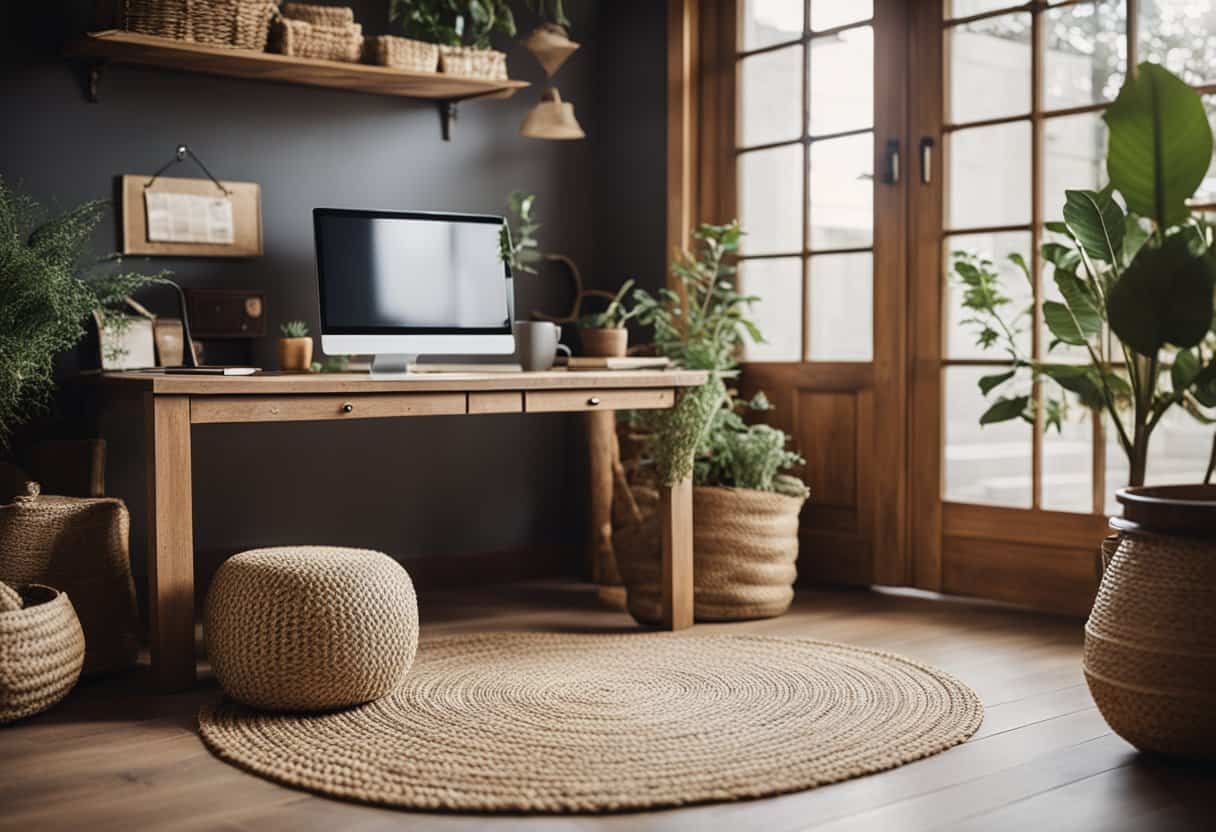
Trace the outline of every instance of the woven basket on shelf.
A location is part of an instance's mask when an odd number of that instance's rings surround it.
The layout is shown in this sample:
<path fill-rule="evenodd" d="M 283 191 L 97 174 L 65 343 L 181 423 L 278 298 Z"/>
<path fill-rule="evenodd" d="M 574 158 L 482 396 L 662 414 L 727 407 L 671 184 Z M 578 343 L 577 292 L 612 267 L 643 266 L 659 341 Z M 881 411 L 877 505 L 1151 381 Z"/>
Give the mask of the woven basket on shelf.
<path fill-rule="evenodd" d="M 717 487 L 697 487 L 693 490 L 694 615 L 699 621 L 728 621 L 773 617 L 785 613 L 792 601 L 798 551 L 798 518 L 804 499 L 771 492 Z M 626 587 L 628 611 L 639 621 L 652 624 L 661 618 L 661 534 L 656 510 L 659 495 L 653 489 L 635 488 L 634 493 L 645 519 L 641 524 L 624 525 L 613 532 L 616 560 Z"/>
<path fill-rule="evenodd" d="M 270 22 L 279 0 L 124 0 L 124 25 L 127 30 L 144 34 L 198 43 L 263 51 L 266 46 Z"/>
<path fill-rule="evenodd" d="M 338 26 L 315 25 L 306 21 L 282 18 L 275 21 L 271 28 L 269 47 L 271 51 L 294 57 L 318 59 L 346 62 L 358 62 L 361 58 L 363 41 L 361 25 L 357 24 Z"/>
<path fill-rule="evenodd" d="M 1141 750 L 1198 759 L 1216 760 L 1216 534 L 1216 486 L 1211 486 L 1207 497 L 1183 501 L 1200 511 L 1207 502 L 1207 533 L 1193 530 L 1180 533 L 1150 515 L 1138 523 L 1115 517 L 1110 524 L 1120 531 L 1119 544 L 1104 572 L 1098 595 L 1085 628 L 1084 672 L 1095 703 L 1113 730 Z M 1122 502 L 1129 492 L 1148 492 L 1150 510 L 1161 509 L 1170 498 L 1161 492 L 1185 490 L 1196 495 L 1203 486 L 1126 489 L 1118 493 Z"/>
<path fill-rule="evenodd" d="M 18 588 L 23 608 L 12 609 L 12 592 L 5 592 L 5 603 L 0 609 L 0 725 L 44 711 L 62 700 L 78 680 L 84 659 L 85 641 L 78 619 L 67 595 L 47 586 L 33 584 Z"/>
<path fill-rule="evenodd" d="M 464 77 L 492 80 L 508 80 L 508 75 L 505 53 L 490 49 L 479 49 L 471 47 L 443 45 L 439 47 L 440 71 L 447 74 Z"/>
<path fill-rule="evenodd" d="M 401 37 L 385 35 L 365 38 L 363 59 L 366 63 L 415 72 L 438 72 L 439 46 L 433 44 Z"/>
<path fill-rule="evenodd" d="M 110 498 L 82 498 L 40 495 L 36 483 L 28 483 L 26 495 L 16 497 L 11 505 L 0 506 L 0 580 L 18 584 L 33 583 L 54 585 L 68 594 L 72 599 L 89 643 L 85 672 L 120 670 L 134 664 L 137 654 L 137 611 L 129 558 L 129 517 L 123 501 Z"/>
<path fill-rule="evenodd" d="M 301 20 L 316 25 L 341 27 L 350 25 L 354 23 L 353 9 L 349 7 L 325 6 L 310 4 L 289 2 L 284 4 L 281 9 L 282 16 L 289 19 Z"/>

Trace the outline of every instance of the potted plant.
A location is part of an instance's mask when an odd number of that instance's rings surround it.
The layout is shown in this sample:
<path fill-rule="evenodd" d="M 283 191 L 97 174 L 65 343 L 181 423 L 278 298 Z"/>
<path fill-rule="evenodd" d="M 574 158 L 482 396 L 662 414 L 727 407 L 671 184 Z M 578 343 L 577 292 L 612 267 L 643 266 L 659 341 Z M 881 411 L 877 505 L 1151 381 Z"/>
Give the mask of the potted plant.
<path fill-rule="evenodd" d="M 312 363 L 313 342 L 306 322 L 299 320 L 293 320 L 281 324 L 280 329 L 282 336 L 279 340 L 278 346 L 280 369 L 284 371 L 295 372 L 309 371 Z"/>
<path fill-rule="evenodd" d="M 389 9 L 390 20 L 400 24 L 407 38 L 440 45 L 440 71 L 460 76 L 496 79 L 507 79 L 506 54 L 490 49 L 490 36 L 497 31 L 513 38 L 517 32 L 513 13 L 507 0 L 392 0 Z"/>
<path fill-rule="evenodd" d="M 1035 418 L 1027 383 L 1054 386 L 1045 406 L 1046 426 L 1058 428 L 1069 404 L 1105 412 L 1129 461 L 1129 487 L 1117 493 L 1126 515 L 1111 522 L 1121 537 L 1104 548 L 1110 556 L 1086 631 L 1085 670 L 1092 694 L 1112 728 L 1141 749 L 1203 757 L 1216 756 L 1216 725 L 1209 716 L 1216 701 L 1211 684 L 1216 668 L 1210 636 L 1216 602 L 1216 486 L 1209 484 L 1216 462 L 1215 442 L 1203 485 L 1144 487 L 1150 440 L 1163 415 L 1178 406 L 1204 424 L 1216 424 L 1216 334 L 1213 330 L 1216 257 L 1212 228 L 1187 205 L 1206 175 L 1213 151 L 1212 132 L 1199 94 L 1160 66 L 1144 62 L 1126 83 L 1103 117 L 1109 129 L 1107 168 L 1110 184 L 1098 191 L 1066 190 L 1062 222 L 1047 227 L 1068 241 L 1045 243 L 1040 254 L 1051 266 L 1063 301 L 1044 301 L 1040 312 L 1056 343 L 1083 348 L 1090 361 L 1081 365 L 1034 361 L 1021 354 L 1016 339 L 1024 316 L 1008 314 L 1009 303 L 990 261 L 968 253 L 954 253 L 953 268 L 982 347 L 1004 349 L 1013 359 L 1012 369 L 980 379 L 981 392 L 996 396 L 980 423 Z M 1029 277 L 1025 264 L 1015 254 L 1012 258 Z"/>
<path fill-rule="evenodd" d="M 10 189 L 0 178 L 0 357 L 0 447 L 7 447 L 14 430 L 27 419 L 46 408 L 54 389 L 54 363 L 57 355 L 73 348 L 86 333 L 85 323 L 95 310 L 109 319 L 111 304 L 145 284 L 169 281 L 162 275 L 115 274 L 87 280 L 89 269 L 81 264 L 93 232 L 104 215 L 106 204 L 99 201 L 87 202 L 57 217 L 47 218 L 33 200 Z"/>
<path fill-rule="evenodd" d="M 527 0 L 527 6 L 541 21 L 538 25 L 523 42 L 525 48 L 532 52 L 544 69 L 548 77 L 552 77 L 564 62 L 581 46 L 569 38 L 570 21 L 565 14 L 563 0 Z"/>
<path fill-rule="evenodd" d="M 626 280 L 612 297 L 603 311 L 583 315 L 579 320 L 583 354 L 587 356 L 600 357 L 624 356 L 627 352 L 628 338 L 627 322 L 642 313 L 643 307 L 639 305 L 629 308 L 625 298 L 636 282 L 632 279 Z"/>

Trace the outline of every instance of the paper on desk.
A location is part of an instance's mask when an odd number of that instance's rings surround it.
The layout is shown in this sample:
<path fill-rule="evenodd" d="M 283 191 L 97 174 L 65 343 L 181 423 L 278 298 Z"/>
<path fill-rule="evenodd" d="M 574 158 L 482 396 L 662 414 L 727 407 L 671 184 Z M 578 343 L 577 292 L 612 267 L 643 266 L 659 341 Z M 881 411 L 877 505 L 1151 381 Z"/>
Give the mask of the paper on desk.
<path fill-rule="evenodd" d="M 235 240 L 232 201 L 226 196 L 209 196 L 157 191 L 144 191 L 147 214 L 147 237 L 150 242 L 169 242 L 232 245 Z"/>

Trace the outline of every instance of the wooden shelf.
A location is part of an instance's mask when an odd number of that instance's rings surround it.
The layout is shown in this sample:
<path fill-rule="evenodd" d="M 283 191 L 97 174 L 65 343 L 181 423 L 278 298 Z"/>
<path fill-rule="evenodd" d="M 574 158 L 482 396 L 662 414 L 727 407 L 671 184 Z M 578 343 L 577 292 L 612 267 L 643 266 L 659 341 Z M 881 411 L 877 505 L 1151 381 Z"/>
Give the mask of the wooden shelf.
<path fill-rule="evenodd" d="M 515 80 L 500 81 L 468 78 L 437 73 L 418 73 L 370 65 L 291 57 L 278 54 L 192 43 L 116 30 L 106 30 L 87 34 L 70 46 L 68 55 L 103 62 L 146 65 L 174 70 L 229 77 L 349 90 L 366 93 L 450 102 L 483 97 L 506 98 L 530 84 Z"/>

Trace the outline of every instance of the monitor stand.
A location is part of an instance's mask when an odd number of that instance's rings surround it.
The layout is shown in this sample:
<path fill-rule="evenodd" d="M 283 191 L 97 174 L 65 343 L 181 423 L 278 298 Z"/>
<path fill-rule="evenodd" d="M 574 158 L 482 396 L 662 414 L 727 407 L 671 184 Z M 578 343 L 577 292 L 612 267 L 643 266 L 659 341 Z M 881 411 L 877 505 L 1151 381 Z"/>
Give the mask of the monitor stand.
<path fill-rule="evenodd" d="M 417 355 L 407 354 L 374 354 L 369 374 L 374 379 L 400 379 L 410 377 L 409 365 L 417 360 Z"/>

